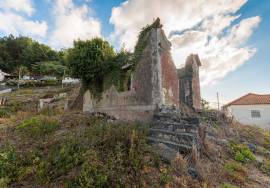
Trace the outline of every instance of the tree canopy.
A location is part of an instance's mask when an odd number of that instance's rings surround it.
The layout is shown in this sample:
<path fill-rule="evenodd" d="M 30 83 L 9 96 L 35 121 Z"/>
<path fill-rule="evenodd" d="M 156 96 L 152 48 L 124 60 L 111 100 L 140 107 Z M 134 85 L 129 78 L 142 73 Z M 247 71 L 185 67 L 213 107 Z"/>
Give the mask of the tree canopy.
<path fill-rule="evenodd" d="M 11 73 L 16 71 L 17 67 L 22 66 L 27 67 L 30 71 L 31 69 L 33 64 L 37 62 L 46 61 L 60 61 L 61 57 L 58 52 L 52 49 L 48 46 L 37 42 L 30 38 L 21 36 L 17 37 L 11 35 L 6 37 L 0 38 L 0 69 L 7 72 Z"/>
<path fill-rule="evenodd" d="M 74 42 L 74 48 L 69 49 L 68 56 L 68 64 L 71 71 L 71 75 L 78 78 L 81 78 L 85 87 L 88 86 L 91 90 L 94 95 L 102 92 L 103 88 L 103 82 L 104 76 L 108 71 L 110 67 L 110 60 L 115 57 L 115 53 L 112 47 L 108 42 L 103 40 L 99 38 L 93 38 L 95 39 L 83 41 L 79 40 Z"/>
<path fill-rule="evenodd" d="M 32 66 L 32 74 L 37 75 L 51 75 L 59 77 L 61 77 L 68 73 L 68 69 L 67 67 L 60 64 L 59 62 L 55 61 L 50 61 L 46 62 L 39 62 Z"/>

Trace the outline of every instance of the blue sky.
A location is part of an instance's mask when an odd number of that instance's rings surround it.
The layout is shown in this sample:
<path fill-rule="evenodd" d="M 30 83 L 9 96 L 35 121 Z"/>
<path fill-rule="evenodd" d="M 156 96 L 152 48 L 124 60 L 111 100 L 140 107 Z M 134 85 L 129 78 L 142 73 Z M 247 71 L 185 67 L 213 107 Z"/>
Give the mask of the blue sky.
<path fill-rule="evenodd" d="M 10 34 L 17 35 L 27 35 L 54 48 L 59 49 L 72 46 L 72 41 L 79 38 L 84 39 L 89 39 L 96 36 L 102 37 L 108 40 L 117 48 L 124 45 L 129 50 L 133 49 L 140 28 L 153 21 L 156 17 L 160 17 L 167 35 L 172 43 L 172 56 L 177 67 L 183 66 L 186 56 L 191 53 L 198 53 L 203 63 L 201 70 L 202 96 L 210 102 L 216 102 L 216 93 L 219 92 L 221 101 L 225 103 L 249 92 L 265 94 L 270 92 L 269 84 L 270 80 L 269 72 L 270 68 L 269 56 L 270 42 L 270 0 L 236 0 L 232 1 L 220 0 L 209 0 L 205 1 L 197 0 L 190 1 L 174 0 L 109 0 L 0 0 L 0 37 Z"/>

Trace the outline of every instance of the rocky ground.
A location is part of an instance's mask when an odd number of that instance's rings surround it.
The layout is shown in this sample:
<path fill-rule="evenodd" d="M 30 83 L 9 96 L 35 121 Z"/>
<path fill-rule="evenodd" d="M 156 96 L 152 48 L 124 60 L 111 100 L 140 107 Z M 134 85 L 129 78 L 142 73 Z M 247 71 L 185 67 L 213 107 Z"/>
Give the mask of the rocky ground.
<path fill-rule="evenodd" d="M 78 88 L 45 87 L 45 88 L 34 88 L 22 89 L 4 96 L 6 103 L 0 109 L 0 187 L 205 187 L 219 187 L 223 188 L 240 187 L 269 187 L 270 183 L 270 132 L 252 127 L 238 124 L 215 115 L 211 112 L 202 113 L 198 116 L 207 133 L 203 145 L 202 153 L 193 152 L 189 155 L 178 155 L 169 163 L 158 156 L 147 141 L 148 129 L 149 125 L 136 123 L 128 123 L 118 122 L 103 114 L 88 114 L 77 111 L 65 111 L 66 102 L 73 99 Z M 43 109 L 39 109 L 39 99 L 51 98 L 65 92 L 65 97 L 59 98 Z"/>

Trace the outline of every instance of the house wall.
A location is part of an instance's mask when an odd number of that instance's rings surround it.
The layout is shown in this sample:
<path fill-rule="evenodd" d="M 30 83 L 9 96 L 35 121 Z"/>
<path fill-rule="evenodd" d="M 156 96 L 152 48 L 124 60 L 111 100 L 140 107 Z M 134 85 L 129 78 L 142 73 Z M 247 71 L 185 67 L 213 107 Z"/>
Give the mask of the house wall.
<path fill-rule="evenodd" d="M 227 108 L 227 109 L 229 113 L 230 114 L 238 121 L 243 124 L 250 125 L 255 125 L 261 127 L 261 128 L 270 129 L 270 105 L 232 105 Z M 252 118 L 251 115 L 251 110 L 259 110 L 261 114 L 261 118 Z"/>

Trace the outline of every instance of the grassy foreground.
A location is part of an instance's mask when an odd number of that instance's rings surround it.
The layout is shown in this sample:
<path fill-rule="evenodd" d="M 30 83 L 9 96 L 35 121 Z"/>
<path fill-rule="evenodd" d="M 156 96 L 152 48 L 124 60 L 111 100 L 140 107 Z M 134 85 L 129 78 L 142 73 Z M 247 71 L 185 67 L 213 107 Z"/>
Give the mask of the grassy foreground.
<path fill-rule="evenodd" d="M 68 92 L 68 96 L 75 92 L 59 88 L 49 89 L 27 89 L 8 94 L 6 106 L 0 108 L 0 188 L 5 187 L 184 187 L 201 187 L 205 188 L 216 187 L 222 188 L 243 187 L 267 187 L 270 183 L 270 132 L 264 130 L 235 123 L 227 124 L 204 117 L 201 122 L 207 127 L 208 136 L 204 144 L 204 151 L 198 159 L 193 152 L 190 156 L 178 156 L 170 164 L 161 160 L 147 143 L 146 138 L 148 124 L 112 122 L 103 117 L 96 117 L 90 114 L 74 111 L 64 111 L 64 99 L 55 102 L 52 107 L 37 111 L 36 104 L 39 98 L 50 97 L 57 93 Z"/>

